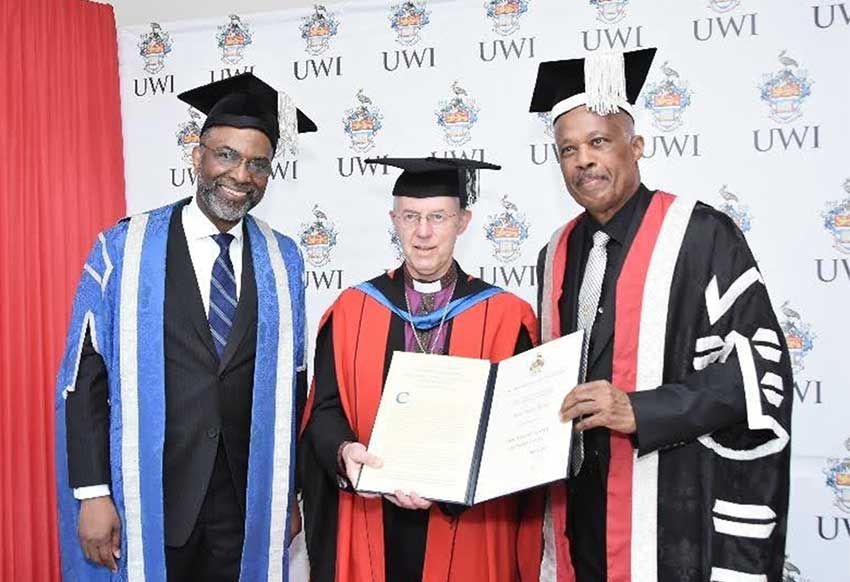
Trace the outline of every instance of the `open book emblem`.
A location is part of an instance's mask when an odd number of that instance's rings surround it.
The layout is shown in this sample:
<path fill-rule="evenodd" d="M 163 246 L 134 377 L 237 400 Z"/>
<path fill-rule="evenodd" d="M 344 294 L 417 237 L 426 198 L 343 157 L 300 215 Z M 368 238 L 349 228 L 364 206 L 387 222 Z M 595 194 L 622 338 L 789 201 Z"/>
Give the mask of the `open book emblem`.
<path fill-rule="evenodd" d="M 535 358 L 531 364 L 529 369 L 532 375 L 537 375 L 542 371 L 545 364 L 542 354 L 538 353 Z"/>

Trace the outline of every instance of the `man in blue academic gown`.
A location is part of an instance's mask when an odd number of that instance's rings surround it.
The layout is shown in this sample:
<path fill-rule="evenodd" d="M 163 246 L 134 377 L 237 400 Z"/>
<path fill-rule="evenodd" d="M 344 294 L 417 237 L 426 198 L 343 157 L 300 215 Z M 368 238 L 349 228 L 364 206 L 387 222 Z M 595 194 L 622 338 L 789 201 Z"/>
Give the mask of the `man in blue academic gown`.
<path fill-rule="evenodd" d="M 197 179 L 196 197 L 124 219 L 98 237 L 87 259 L 75 302 L 57 389 L 57 468 L 63 577 L 67 580 L 227 581 L 282 580 L 287 570 L 287 547 L 299 520 L 293 498 L 294 432 L 306 389 L 303 265 L 295 242 L 247 213 L 263 198 L 278 140 L 290 145 L 298 132 L 315 131 L 316 126 L 282 95 L 249 73 L 184 92 L 179 98 L 208 115 L 192 157 Z"/>

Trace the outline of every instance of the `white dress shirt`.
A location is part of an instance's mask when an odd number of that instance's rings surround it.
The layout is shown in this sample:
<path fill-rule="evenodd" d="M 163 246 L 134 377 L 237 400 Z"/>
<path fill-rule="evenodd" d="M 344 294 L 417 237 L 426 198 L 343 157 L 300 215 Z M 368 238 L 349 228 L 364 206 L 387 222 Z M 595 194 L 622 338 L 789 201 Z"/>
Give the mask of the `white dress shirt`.
<path fill-rule="evenodd" d="M 208 316 L 210 299 L 209 300 L 213 266 L 220 253 L 220 247 L 212 237 L 221 231 L 207 218 L 194 200 L 183 208 L 181 219 L 199 291 L 204 307 L 204 311 Z M 243 221 L 241 220 L 227 232 L 233 236 L 229 249 L 230 258 L 233 266 L 236 283 L 237 301 L 241 287 L 241 282 L 243 243 Z M 80 500 L 111 495 L 109 485 L 100 484 L 73 489 L 75 498 Z"/>
<path fill-rule="evenodd" d="M 213 266 L 220 253 L 220 248 L 212 237 L 220 233 L 218 229 L 203 213 L 194 201 L 184 207 L 182 217 L 182 221 L 191 259 L 204 307 L 204 313 L 209 313 L 210 292 Z M 229 247 L 231 261 L 233 266 L 236 283 L 237 301 L 241 287 L 242 258 L 243 246 L 243 221 L 241 220 L 227 232 L 234 237 Z"/>

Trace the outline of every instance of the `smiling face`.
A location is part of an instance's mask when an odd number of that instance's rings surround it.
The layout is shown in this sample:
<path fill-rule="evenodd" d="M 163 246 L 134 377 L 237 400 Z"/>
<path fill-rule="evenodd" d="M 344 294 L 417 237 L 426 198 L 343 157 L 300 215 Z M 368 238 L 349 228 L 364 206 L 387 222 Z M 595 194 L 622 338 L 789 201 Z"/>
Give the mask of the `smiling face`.
<path fill-rule="evenodd" d="M 262 200 L 269 178 L 265 171 L 273 153 L 270 141 L 266 135 L 256 129 L 243 129 L 226 126 L 217 126 L 206 131 L 202 137 L 202 145 L 193 150 L 192 157 L 198 185 L 196 198 L 199 208 L 223 233 L 229 230 Z"/>
<path fill-rule="evenodd" d="M 633 118 L 623 112 L 605 116 L 600 116 L 581 105 L 560 116 L 555 123 L 555 137 L 559 153 L 561 170 L 568 190 L 577 203 L 586 209 L 600 224 L 605 224 L 635 193 L 640 183 L 638 161 L 642 156 L 644 145 L 643 137 L 634 135 Z"/>
<path fill-rule="evenodd" d="M 465 231 L 471 219 L 471 211 L 461 208 L 458 197 L 439 197 L 419 198 L 395 196 L 393 210 L 390 215 L 400 240 L 408 272 L 415 279 L 423 281 L 434 281 L 446 274 L 451 266 L 457 237 Z M 405 215 L 422 217 L 417 221 L 411 222 L 404 219 Z M 429 215 L 433 217 L 442 215 L 443 221 L 428 220 Z"/>

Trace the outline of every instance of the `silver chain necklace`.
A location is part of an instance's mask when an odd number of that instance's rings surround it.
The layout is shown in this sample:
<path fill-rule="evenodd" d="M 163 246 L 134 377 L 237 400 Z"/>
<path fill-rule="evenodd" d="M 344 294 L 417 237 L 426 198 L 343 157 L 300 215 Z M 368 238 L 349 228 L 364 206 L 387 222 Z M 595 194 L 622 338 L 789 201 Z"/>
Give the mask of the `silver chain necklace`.
<path fill-rule="evenodd" d="M 422 342 L 413 322 L 413 315 L 406 288 L 404 290 L 405 305 L 406 305 L 408 317 L 408 322 L 412 331 L 417 344 L 423 354 L 433 354 L 436 343 L 439 338 L 442 331 L 449 308 L 456 283 L 456 279 L 452 284 L 448 300 L 444 308 L 440 323 L 436 333 L 431 339 L 428 351 Z"/>

